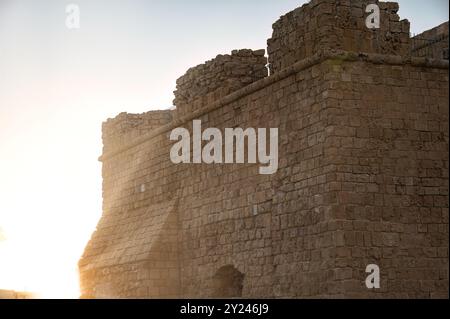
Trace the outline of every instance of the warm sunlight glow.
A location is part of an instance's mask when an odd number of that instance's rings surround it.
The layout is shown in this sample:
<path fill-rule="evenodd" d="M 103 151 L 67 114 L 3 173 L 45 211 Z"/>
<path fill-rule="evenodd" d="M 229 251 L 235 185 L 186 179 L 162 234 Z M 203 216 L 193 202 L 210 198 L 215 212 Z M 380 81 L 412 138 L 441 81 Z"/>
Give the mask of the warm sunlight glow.
<path fill-rule="evenodd" d="M 220 53 L 228 53 L 235 49 L 248 48 L 256 49 L 265 48 L 272 31 L 271 25 L 281 15 L 306 2 L 306 0 L 200 1 L 143 1 L 75 0 L 81 8 L 81 28 L 69 30 L 65 23 L 67 1 L 30 1 L 0 0 L 0 289 L 30 292 L 45 298 L 78 298 L 80 294 L 77 264 L 102 214 L 102 179 L 101 164 L 98 159 L 102 152 L 102 122 L 123 112 L 140 113 L 171 108 L 177 79 L 191 67 L 210 59 Z M 402 16 L 410 17 L 412 21 L 425 21 L 414 27 L 413 32 L 423 31 L 448 17 L 448 1 L 443 1 L 447 6 L 430 6 L 428 14 L 418 0 L 400 0 L 404 8 Z"/>
<path fill-rule="evenodd" d="M 81 157 L 63 161 L 57 150 L 45 149 L 40 145 L 34 150 L 32 158 L 23 153 L 23 159 L 17 157 L 15 163 L 9 163 L 9 173 L 4 171 L 0 189 L 1 193 L 7 195 L 2 201 L 2 211 L 0 211 L 4 240 L 0 242 L 0 288 L 36 293 L 39 297 L 50 298 L 79 298 L 79 293 L 77 263 L 101 213 L 99 194 L 99 170 L 90 171 L 92 177 L 86 185 L 81 177 L 78 181 L 75 175 L 71 179 L 67 179 L 69 169 L 85 168 L 88 172 L 90 168 L 99 169 L 99 164 L 80 166 Z M 28 165 L 24 162 L 32 160 Z M 35 148 L 31 144 L 29 149 Z M 94 206 L 97 210 L 93 211 Z"/>

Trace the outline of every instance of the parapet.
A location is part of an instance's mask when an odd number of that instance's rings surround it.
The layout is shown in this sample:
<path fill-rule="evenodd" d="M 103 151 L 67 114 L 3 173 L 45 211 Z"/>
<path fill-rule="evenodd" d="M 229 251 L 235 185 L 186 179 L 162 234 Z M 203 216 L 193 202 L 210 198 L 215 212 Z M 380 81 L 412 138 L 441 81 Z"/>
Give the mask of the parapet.
<path fill-rule="evenodd" d="M 329 50 L 343 50 L 356 52 L 386 54 L 406 56 L 410 51 L 410 23 L 406 20 L 401 20 L 397 14 L 399 7 L 398 3 L 364 0 L 312 0 L 311 2 L 284 15 L 273 26 L 273 36 L 268 41 L 269 66 L 272 74 L 281 70 L 320 51 Z M 380 29 L 369 29 L 366 25 L 366 19 L 369 14 L 366 10 L 367 5 L 376 3 L 380 9 Z"/>
<path fill-rule="evenodd" d="M 192 116 L 197 111 L 202 110 L 228 95 L 237 91 L 268 76 L 267 61 L 272 75 L 301 61 L 309 62 L 311 58 L 327 56 L 343 51 L 358 54 L 371 54 L 381 60 L 409 61 L 411 57 L 417 57 L 435 59 L 448 59 L 448 22 L 410 39 L 410 23 L 406 20 L 400 20 L 398 2 L 381 2 L 373 0 L 312 0 L 312 1 L 286 14 L 273 24 L 273 36 L 268 41 L 268 62 L 263 48 L 255 51 L 249 49 L 233 50 L 231 54 L 219 55 L 215 58 L 197 66 L 191 68 L 177 80 L 174 103 L 176 110 L 150 112 L 142 114 L 131 114 L 123 113 L 105 123 L 103 129 L 104 153 L 117 150 L 154 129 L 169 123 L 174 119 L 183 118 L 187 115 Z M 380 28 L 368 28 L 367 19 L 371 14 L 369 5 L 376 4 L 380 11 Z"/>
<path fill-rule="evenodd" d="M 183 116 L 199 109 L 237 90 L 263 78 L 268 76 L 267 63 L 264 49 L 254 51 L 249 49 L 233 50 L 231 55 L 219 55 L 215 58 L 205 63 L 189 69 L 184 75 L 177 80 L 177 86 L 174 92 L 175 98 L 174 102 L 177 116 Z"/>
<path fill-rule="evenodd" d="M 430 30 L 428 30 L 418 35 L 413 37 L 411 43 L 411 51 L 413 56 L 418 57 L 424 57 L 434 59 L 441 59 L 449 60 L 449 24 L 450 23 L 446 22 Z"/>
<path fill-rule="evenodd" d="M 113 151 L 119 148 L 149 132 L 168 123 L 172 120 L 172 110 L 165 110 L 163 111 L 152 111 L 140 114 L 120 113 L 117 117 L 110 119 L 103 123 L 102 128 L 102 136 L 104 148 L 102 153 Z"/>

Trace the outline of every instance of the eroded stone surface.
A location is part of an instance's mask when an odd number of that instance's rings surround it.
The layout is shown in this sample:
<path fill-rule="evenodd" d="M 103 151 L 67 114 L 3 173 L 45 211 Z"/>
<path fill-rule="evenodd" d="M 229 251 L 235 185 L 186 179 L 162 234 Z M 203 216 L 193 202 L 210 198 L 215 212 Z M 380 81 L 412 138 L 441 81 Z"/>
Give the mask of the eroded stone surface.
<path fill-rule="evenodd" d="M 177 111 L 139 115 L 122 115 L 104 125 L 103 190 L 103 215 L 79 263 L 82 295 L 87 298 L 116 297 L 152 298 L 175 297 L 217 297 L 219 290 L 249 298 L 269 297 L 448 298 L 448 62 L 409 58 L 408 22 L 398 20 L 396 3 L 380 3 L 385 21 L 381 30 L 367 32 L 360 21 L 363 17 L 361 4 L 368 1 L 315 0 L 281 18 L 274 26 L 274 37 L 269 42 L 269 56 L 273 73 L 268 79 L 263 72 L 263 52 L 245 51 L 242 61 L 224 70 L 235 58 L 223 56 L 191 70 L 179 80 L 176 96 Z M 258 164 L 176 165 L 171 163 L 169 131 L 157 131 L 172 122 L 191 130 L 191 121 L 185 119 L 195 109 L 205 127 L 279 128 L 279 171 L 271 176 L 258 174 Z M 368 290 L 364 284 L 367 264 L 377 264 L 381 270 L 381 290 Z M 323 59 L 311 58 L 321 48 L 366 52 L 332 55 Z M 149 132 L 155 134 L 136 145 L 125 147 Z M 217 109 L 206 108 L 219 101 Z M 247 81 L 247 72 L 253 72 Z"/>

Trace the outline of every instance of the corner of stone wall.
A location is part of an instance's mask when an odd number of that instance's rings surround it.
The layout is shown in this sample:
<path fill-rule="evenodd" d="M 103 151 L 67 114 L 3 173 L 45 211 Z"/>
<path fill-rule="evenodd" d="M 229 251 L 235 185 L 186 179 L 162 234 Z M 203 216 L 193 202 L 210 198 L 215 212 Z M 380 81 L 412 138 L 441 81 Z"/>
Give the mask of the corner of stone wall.
<path fill-rule="evenodd" d="M 273 24 L 273 33 L 272 38 L 268 40 L 269 67 L 272 74 L 280 71 L 285 68 L 318 52 L 329 50 L 341 50 L 366 53 L 373 53 L 405 56 L 410 54 L 410 24 L 408 20 L 401 20 L 398 15 L 399 5 L 394 2 L 382 2 L 366 0 L 314 0 L 286 14 Z M 366 6 L 375 3 L 379 5 L 381 17 L 380 29 L 369 29 L 366 25 Z"/>
<path fill-rule="evenodd" d="M 121 113 L 113 119 L 108 119 L 102 126 L 103 152 L 104 154 L 124 146 L 141 136 L 148 133 L 157 128 L 172 122 L 173 110 L 164 110 L 162 111 L 152 111 L 140 114 Z"/>
<path fill-rule="evenodd" d="M 267 64 L 267 60 L 264 49 L 254 51 L 249 49 L 233 50 L 231 55 L 219 55 L 215 58 L 205 63 L 189 69 L 185 74 L 177 80 L 174 103 L 177 117 L 185 115 L 201 109 L 227 95 L 263 78 L 268 76 Z"/>

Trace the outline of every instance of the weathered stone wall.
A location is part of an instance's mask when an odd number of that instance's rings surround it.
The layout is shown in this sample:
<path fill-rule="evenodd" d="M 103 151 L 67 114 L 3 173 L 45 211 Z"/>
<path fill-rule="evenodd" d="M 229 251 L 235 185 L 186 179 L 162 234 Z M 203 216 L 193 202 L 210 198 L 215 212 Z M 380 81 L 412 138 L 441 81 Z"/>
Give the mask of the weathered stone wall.
<path fill-rule="evenodd" d="M 103 152 L 105 153 L 115 149 L 119 149 L 122 147 L 131 143 L 139 137 L 148 133 L 155 129 L 171 122 L 174 113 L 170 110 L 166 110 L 164 111 L 152 111 L 141 114 L 136 114 L 122 113 L 113 119 L 108 119 L 102 126 Z"/>
<path fill-rule="evenodd" d="M 447 298 L 448 290 L 448 69 L 425 68 L 406 64 L 375 64 L 362 61 L 348 62 L 333 61 L 333 67 L 328 76 L 333 79 L 333 86 L 329 93 L 333 98 L 329 106 L 334 112 L 328 119 L 328 137 L 325 147 L 325 153 L 335 165 L 330 177 L 333 202 L 328 205 L 329 218 L 337 220 L 337 230 L 335 240 L 336 250 L 331 249 L 335 264 L 333 292 L 348 297 L 419 298 L 438 297 Z M 381 290 L 370 291 L 361 284 L 367 264 L 377 264 L 381 269 L 382 275 Z"/>
<path fill-rule="evenodd" d="M 439 59 L 449 59 L 449 24 L 450 23 L 446 22 L 432 29 L 422 33 L 416 36 L 411 39 L 412 51 L 412 55 L 418 57 L 425 57 Z"/>
<path fill-rule="evenodd" d="M 193 89 L 193 100 L 176 105 L 181 108 L 169 124 L 140 132 L 140 126 L 124 124 L 127 135 L 137 131 L 136 138 L 103 151 L 103 216 L 79 264 L 83 296 L 95 298 L 108 297 L 219 297 L 231 293 L 239 297 L 371 297 L 428 297 L 446 297 L 448 289 L 448 62 L 402 56 L 403 48 L 395 55 L 361 54 L 322 48 L 289 61 L 285 55 L 272 53 L 271 62 L 284 70 L 275 68 L 275 73 L 241 88 L 242 82 L 226 97 L 210 95 L 210 89 Z M 170 130 L 176 127 L 184 127 L 192 132 L 192 119 L 200 119 L 204 128 L 279 128 L 279 169 L 274 175 L 259 175 L 259 164 L 173 164 L 170 160 Z M 365 267 L 373 262 L 381 267 L 382 286 L 381 290 L 368 290 L 365 285 Z M 334 3 L 333 10 L 346 11 L 350 2 L 322 0 L 302 7 L 305 12 L 316 12 L 321 3 Z M 104 144 L 117 140 L 113 125 L 104 127 Z M 188 91 L 195 79 L 187 77 L 186 87 L 181 89 Z M 194 108 L 196 102 L 204 92 L 208 98 Z M 198 74 L 202 80 L 209 77 L 203 71 Z M 217 78 L 216 68 L 211 68 L 212 78 Z M 394 12 L 394 4 L 382 4 Z M 314 43 L 324 43 L 319 37 Z M 306 19 L 305 13 L 295 10 Z"/>
<path fill-rule="evenodd" d="M 310 67 L 241 98 L 216 110 L 201 118 L 205 127 L 216 127 L 222 130 L 227 127 L 279 127 L 279 169 L 276 175 L 266 176 L 258 174 L 258 165 L 220 165 L 191 167 L 178 165 L 177 169 L 191 177 L 184 187 L 189 191 L 182 195 L 180 205 L 181 219 L 183 263 L 181 277 L 184 296 L 205 297 L 214 295 L 212 278 L 219 269 L 231 264 L 244 274 L 242 296 L 247 297 L 310 295 L 320 293 L 319 283 L 326 280 L 325 270 L 330 260 L 326 257 L 312 261 L 310 255 L 320 256 L 320 244 L 324 236 L 333 236 L 323 212 L 327 194 L 323 194 L 326 173 L 330 168 L 323 158 L 323 144 L 325 140 L 325 122 L 327 110 L 320 106 L 326 102 L 325 92 L 328 84 L 322 72 L 315 75 Z"/>
<path fill-rule="evenodd" d="M 268 41 L 268 52 L 271 73 L 277 72 L 291 65 L 296 62 L 323 50 L 344 50 L 358 52 L 403 55 L 408 55 L 410 48 L 409 28 L 411 24 L 406 20 L 401 20 L 397 14 L 400 5 L 393 2 L 383 2 L 364 0 L 312 0 L 311 2 L 284 15 L 273 26 L 273 36 Z M 367 29 L 366 24 L 367 15 L 365 12 L 367 5 L 377 3 L 380 9 L 380 29 Z"/>
<path fill-rule="evenodd" d="M 174 104 L 177 107 L 176 112 L 179 117 L 200 109 L 213 102 L 233 92 L 267 76 L 269 71 L 266 69 L 267 60 L 264 49 L 255 51 L 246 49 L 234 50 L 231 55 L 219 55 L 215 58 L 205 63 L 189 69 L 184 76 L 180 77 L 177 81 L 177 88 L 174 92 L 175 97 Z"/>

